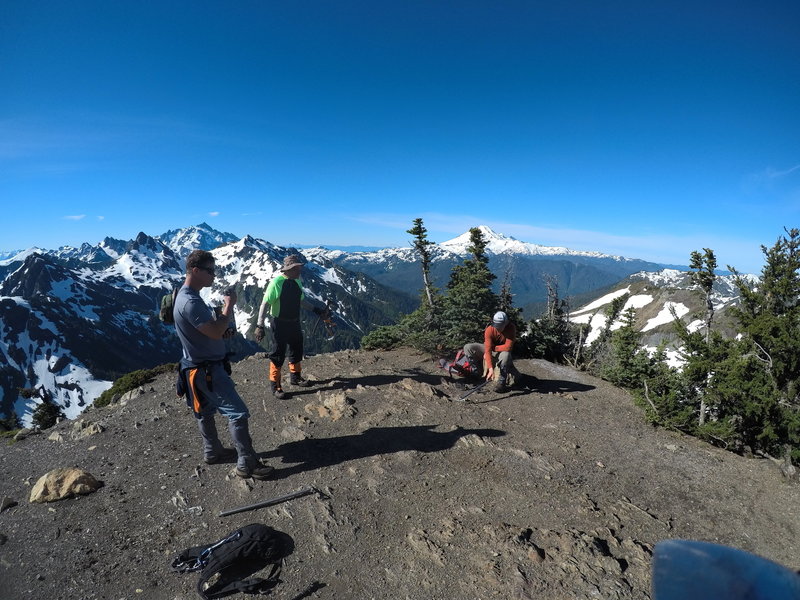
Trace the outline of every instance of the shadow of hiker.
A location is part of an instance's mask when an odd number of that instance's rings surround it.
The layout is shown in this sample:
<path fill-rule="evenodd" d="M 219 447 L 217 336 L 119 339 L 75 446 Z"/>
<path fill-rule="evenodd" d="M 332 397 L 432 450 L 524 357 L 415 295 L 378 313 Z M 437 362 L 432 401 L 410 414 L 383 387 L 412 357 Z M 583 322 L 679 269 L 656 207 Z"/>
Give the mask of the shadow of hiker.
<path fill-rule="evenodd" d="M 270 458 L 281 457 L 283 463 L 298 463 L 285 468 L 277 468 L 272 478 L 281 479 L 296 474 L 367 457 L 412 450 L 423 452 L 439 452 L 453 447 L 460 438 L 470 435 L 477 435 L 483 437 L 497 437 L 505 435 L 504 431 L 493 429 L 466 429 L 458 428 L 452 431 L 444 432 L 431 431 L 438 425 L 421 425 L 417 426 L 385 427 L 373 427 L 359 434 L 317 439 L 312 438 L 282 444 L 272 451 L 259 453 L 261 457 Z"/>
<path fill-rule="evenodd" d="M 467 403 L 478 404 L 490 403 L 509 399 L 520 396 L 525 396 L 533 393 L 544 394 L 560 394 L 572 392 L 583 392 L 595 389 L 593 385 L 579 383 L 570 381 L 560 380 L 539 379 L 525 375 L 524 374 L 522 387 L 513 386 L 509 391 L 497 394 L 490 389 L 486 390 L 481 390 L 467 399 Z M 493 397 L 482 399 L 479 396 L 486 394 L 486 392 L 491 392 Z"/>
<path fill-rule="evenodd" d="M 396 374 L 385 374 L 354 376 L 350 377 L 342 376 L 313 380 L 314 387 L 306 388 L 307 392 L 328 391 L 338 389 L 353 389 L 359 385 L 367 387 L 379 387 L 389 385 L 410 378 L 416 381 L 434 386 L 440 385 L 449 378 L 445 375 L 432 374 L 419 370 L 405 370 Z"/>
<path fill-rule="evenodd" d="M 556 393 L 579 392 L 589 391 L 595 389 L 595 385 L 584 384 L 571 381 L 562 380 L 540 379 L 534 379 L 530 385 L 530 391 L 540 393 Z"/>

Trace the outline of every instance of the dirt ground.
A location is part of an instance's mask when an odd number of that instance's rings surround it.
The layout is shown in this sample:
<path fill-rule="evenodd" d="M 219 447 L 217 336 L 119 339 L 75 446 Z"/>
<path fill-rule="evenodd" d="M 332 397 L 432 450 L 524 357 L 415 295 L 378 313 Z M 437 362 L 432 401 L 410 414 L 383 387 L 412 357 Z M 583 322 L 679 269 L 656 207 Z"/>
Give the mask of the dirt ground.
<path fill-rule="evenodd" d="M 264 523 L 289 534 L 296 544 L 272 597 L 286 599 L 454 599 L 458 598 L 649 599 L 653 545 L 671 537 L 717 542 L 753 552 L 794 569 L 800 568 L 800 485 L 782 477 L 774 463 L 734 455 L 683 435 L 649 426 L 627 393 L 585 374 L 542 361 L 517 361 L 519 370 L 536 378 L 530 388 L 498 395 L 487 387 L 460 403 L 466 384 L 449 380 L 430 357 L 408 351 L 381 352 L 346 351 L 307 358 L 304 373 L 316 383 L 276 402 L 268 393 L 264 355 L 235 363 L 233 376 L 252 413 L 251 428 L 256 449 L 277 469 L 272 481 L 241 480 L 231 473 L 235 464 L 204 465 L 196 426 L 182 399 L 175 398 L 172 378 L 166 374 L 148 385 L 137 398 L 86 412 L 81 419 L 0 447 L 0 498 L 14 504 L 0 513 L 0 596 L 5 599 L 185 599 L 195 597 L 196 574 L 174 574 L 169 565 L 180 549 L 213 542 L 247 523 Z M 46 504 L 28 502 L 32 485 L 49 470 L 77 465 L 105 483 L 96 493 Z M 220 512 L 285 494 L 312 485 L 315 493 L 271 507 L 220 518 Z M 81 438 L 75 431 L 94 422 L 104 431 Z M 229 442 L 223 421 L 218 422 L 223 441 Z"/>

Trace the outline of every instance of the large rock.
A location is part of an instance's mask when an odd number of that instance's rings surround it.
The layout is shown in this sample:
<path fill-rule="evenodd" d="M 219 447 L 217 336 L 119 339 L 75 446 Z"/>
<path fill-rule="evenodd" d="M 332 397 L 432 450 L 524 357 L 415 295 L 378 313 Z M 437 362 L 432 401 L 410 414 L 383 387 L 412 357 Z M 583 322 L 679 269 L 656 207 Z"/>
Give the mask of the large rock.
<path fill-rule="evenodd" d="M 41 477 L 33 487 L 30 496 L 30 503 L 38 503 L 51 502 L 71 497 L 77 495 L 86 495 L 99 489 L 103 484 L 87 472 L 76 467 L 56 469 Z"/>

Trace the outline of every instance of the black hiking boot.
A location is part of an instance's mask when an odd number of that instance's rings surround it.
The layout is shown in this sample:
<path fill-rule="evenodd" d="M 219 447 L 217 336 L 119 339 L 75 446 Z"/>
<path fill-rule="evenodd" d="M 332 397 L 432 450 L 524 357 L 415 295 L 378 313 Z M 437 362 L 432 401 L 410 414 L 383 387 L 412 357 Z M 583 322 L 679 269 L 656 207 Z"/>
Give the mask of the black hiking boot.
<path fill-rule="evenodd" d="M 278 382 L 270 382 L 271 389 L 273 396 L 277 399 L 284 399 L 288 397 L 286 393 L 282 389 Z"/>
<path fill-rule="evenodd" d="M 309 387 L 313 384 L 310 381 L 302 377 L 302 375 L 298 373 L 290 373 L 290 384 L 295 386 L 302 387 Z"/>
<path fill-rule="evenodd" d="M 258 461 L 255 465 L 245 468 L 237 467 L 235 471 L 237 476 L 244 479 L 251 478 L 258 480 L 265 480 L 271 477 L 275 470 L 273 467 L 264 464 Z"/>
<path fill-rule="evenodd" d="M 238 456 L 237 450 L 230 448 L 223 448 L 221 451 L 213 455 L 207 456 L 204 457 L 204 462 L 209 465 L 231 462 L 235 460 Z"/>

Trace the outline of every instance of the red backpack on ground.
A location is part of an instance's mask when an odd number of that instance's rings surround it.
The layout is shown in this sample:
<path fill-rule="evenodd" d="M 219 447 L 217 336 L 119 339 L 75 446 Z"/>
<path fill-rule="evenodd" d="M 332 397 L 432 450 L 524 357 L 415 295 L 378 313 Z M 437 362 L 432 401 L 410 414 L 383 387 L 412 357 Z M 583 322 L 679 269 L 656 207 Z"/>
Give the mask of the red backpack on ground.
<path fill-rule="evenodd" d="M 466 354 L 460 349 L 453 360 L 449 362 L 443 358 L 439 359 L 439 367 L 446 370 L 451 377 L 455 374 L 462 377 L 468 377 L 476 374 L 475 366 L 470 362 Z"/>

